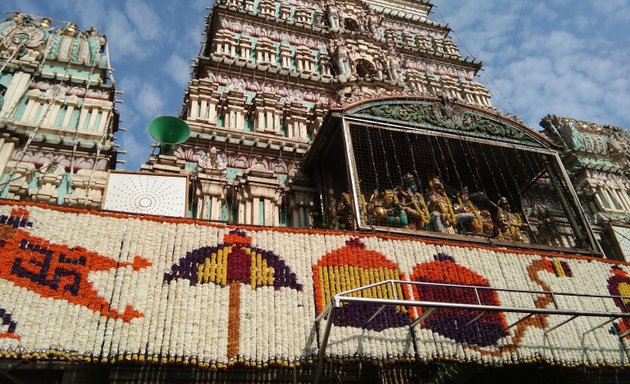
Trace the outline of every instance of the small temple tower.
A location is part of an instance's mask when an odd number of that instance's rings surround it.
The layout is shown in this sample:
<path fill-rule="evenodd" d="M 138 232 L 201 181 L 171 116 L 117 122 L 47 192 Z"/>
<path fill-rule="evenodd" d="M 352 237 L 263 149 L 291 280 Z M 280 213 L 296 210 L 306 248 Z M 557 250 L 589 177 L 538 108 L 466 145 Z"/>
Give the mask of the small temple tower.
<path fill-rule="evenodd" d="M 591 225 L 599 237 L 601 245 L 608 258 L 620 260 L 630 260 L 630 134 L 627 129 L 616 126 L 598 124 L 566 117 L 548 115 L 542 119 L 540 125 L 544 128 L 543 133 L 563 148 L 563 161 L 578 194 L 583 207 L 587 214 Z M 540 215 L 550 217 L 554 209 L 548 201 L 543 201 L 536 211 Z"/>
<path fill-rule="evenodd" d="M 107 39 L 93 27 L 86 31 L 80 31 L 74 23 L 53 23 L 52 19 L 16 13 L 0 23 L 0 174 L 0 197 L 11 199 L 96 208 L 100 207 L 108 169 L 115 167 L 118 152 L 113 135 L 118 128 L 119 115 L 115 108 L 115 89 L 113 80 L 109 76 L 110 69 L 107 53 Z"/>

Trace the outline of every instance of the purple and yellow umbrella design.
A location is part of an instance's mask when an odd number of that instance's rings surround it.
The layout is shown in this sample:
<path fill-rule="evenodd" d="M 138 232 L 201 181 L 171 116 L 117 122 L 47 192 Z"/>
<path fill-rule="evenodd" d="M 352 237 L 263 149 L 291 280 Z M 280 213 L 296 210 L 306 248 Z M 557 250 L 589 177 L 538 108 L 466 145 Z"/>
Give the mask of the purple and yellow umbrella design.
<path fill-rule="evenodd" d="M 404 280 L 404 274 L 400 272 L 396 263 L 390 261 L 379 252 L 365 249 L 365 245 L 358 239 L 351 239 L 346 242 L 346 246 L 332 251 L 319 260 L 313 268 L 313 276 L 315 288 L 315 296 L 317 310 L 320 314 L 332 300 L 334 296 L 338 293 L 387 280 Z M 337 310 L 333 322 L 336 326 L 347 326 L 377 331 L 409 325 L 411 321 L 405 308 L 387 306 L 379 311 L 379 304 L 368 304 L 346 303 L 343 307 Z M 406 293 L 397 284 L 395 293 L 390 286 L 382 286 L 355 293 L 363 297 L 385 298 L 389 299 L 404 298 Z M 375 313 L 379 314 L 368 322 Z"/>
<path fill-rule="evenodd" d="M 224 236 L 224 243 L 217 246 L 207 246 L 189 252 L 175 264 L 171 268 L 171 272 L 164 274 L 164 282 L 168 284 L 175 279 L 184 279 L 189 280 L 191 285 L 204 284 L 216 284 L 222 287 L 229 286 L 228 348 L 227 352 L 228 358 L 232 360 L 237 357 L 239 348 L 240 322 L 240 285 L 245 284 L 250 286 L 252 290 L 262 287 L 274 287 L 275 291 L 285 287 L 301 291 L 303 287 L 297 281 L 296 275 L 290 269 L 282 259 L 270 251 L 255 248 L 251 246 L 252 239 L 243 231 L 233 230 Z"/>

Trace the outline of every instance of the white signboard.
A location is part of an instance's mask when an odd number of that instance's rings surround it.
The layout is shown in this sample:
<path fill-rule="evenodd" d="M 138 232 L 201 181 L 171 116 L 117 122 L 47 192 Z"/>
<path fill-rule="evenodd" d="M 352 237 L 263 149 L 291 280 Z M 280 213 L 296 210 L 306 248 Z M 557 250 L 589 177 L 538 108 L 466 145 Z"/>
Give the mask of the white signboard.
<path fill-rule="evenodd" d="M 620 249 L 624 256 L 626 260 L 630 260 L 630 227 L 612 225 L 612 227 Z"/>
<path fill-rule="evenodd" d="M 110 172 L 102 209 L 106 210 L 132 213 L 179 217 L 185 217 L 186 213 L 187 187 L 187 176 L 172 176 L 145 174 Z"/>

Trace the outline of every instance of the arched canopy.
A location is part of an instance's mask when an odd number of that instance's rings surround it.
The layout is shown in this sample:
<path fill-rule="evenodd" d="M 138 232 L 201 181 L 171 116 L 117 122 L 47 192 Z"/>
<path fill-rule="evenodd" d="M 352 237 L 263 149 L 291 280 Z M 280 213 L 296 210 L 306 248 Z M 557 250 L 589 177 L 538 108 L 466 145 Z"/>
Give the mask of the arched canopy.
<path fill-rule="evenodd" d="M 388 99 L 372 100 L 364 103 L 352 105 L 344 111 L 344 117 L 349 118 L 356 118 L 400 126 L 410 127 L 425 130 L 446 132 L 462 136 L 485 139 L 516 144 L 538 148 L 550 148 L 554 146 L 544 137 L 515 120 L 481 110 L 459 102 L 446 99 L 423 99 L 396 98 Z"/>

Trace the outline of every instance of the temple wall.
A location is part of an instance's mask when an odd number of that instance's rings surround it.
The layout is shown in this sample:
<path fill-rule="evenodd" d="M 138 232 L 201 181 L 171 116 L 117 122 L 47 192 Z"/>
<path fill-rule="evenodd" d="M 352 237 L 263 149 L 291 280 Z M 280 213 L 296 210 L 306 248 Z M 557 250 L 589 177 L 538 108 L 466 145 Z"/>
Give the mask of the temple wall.
<path fill-rule="evenodd" d="M 313 361 L 323 329 L 316 329 L 315 319 L 336 293 L 379 281 L 393 279 L 479 286 L 482 304 L 534 308 L 553 308 L 550 291 L 604 295 L 628 293 L 630 266 L 599 259 L 426 240 L 342 232 L 253 227 L 225 227 L 199 221 L 123 215 L 0 201 L 0 304 L 4 321 L 0 333 L 0 351 L 4 357 L 57 358 L 107 362 L 126 360 L 197 364 L 204 367 L 223 367 L 239 362 L 254 366 L 287 365 Z M 544 336 L 544 332 L 569 317 L 538 315 L 505 330 L 524 315 L 504 312 L 485 314 L 472 323 L 475 313 L 440 309 L 424 322 L 409 328 L 420 312 L 388 307 L 369 322 L 369 318 L 377 309 L 347 305 L 337 311 L 326 356 L 341 360 L 355 358 L 380 362 L 452 360 L 477 363 L 516 364 L 540 360 L 568 365 L 627 365 L 626 342 L 617 336 L 627 328 L 621 319 L 590 332 L 586 332 L 607 319 L 581 317 Z M 426 287 L 414 290 L 400 287 L 374 290 L 366 296 L 474 303 L 473 289 Z M 555 295 L 557 308 L 621 313 L 622 300 Z M 541 291 L 530 296 L 496 290 L 500 288 Z"/>

